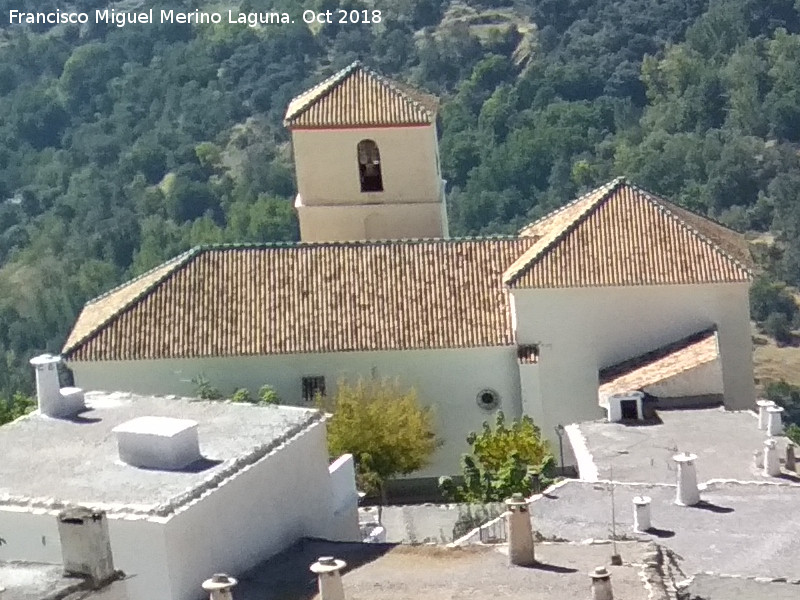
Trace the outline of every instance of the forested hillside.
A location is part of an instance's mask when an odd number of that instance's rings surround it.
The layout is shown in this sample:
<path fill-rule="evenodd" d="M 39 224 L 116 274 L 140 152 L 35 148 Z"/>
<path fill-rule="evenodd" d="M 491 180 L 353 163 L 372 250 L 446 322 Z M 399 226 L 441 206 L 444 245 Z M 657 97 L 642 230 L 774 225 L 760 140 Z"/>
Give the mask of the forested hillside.
<path fill-rule="evenodd" d="M 21 26 L 7 24 L 8 9 L 67 7 L 88 10 L 108 4 L 95 0 L 77 2 L 0 0 L 0 193 L 0 394 L 31 390 L 28 356 L 44 350 L 58 351 L 81 305 L 88 299 L 198 243 L 291 240 L 299 235 L 290 199 L 295 191 L 291 155 L 281 120 L 289 98 L 358 58 L 385 74 L 425 88 L 441 96 L 441 159 L 448 185 L 451 232 L 461 235 L 511 231 L 592 186 L 623 173 L 647 188 L 744 231 L 770 232 L 777 243 L 763 255 L 770 277 L 800 284 L 800 12 L 792 0 L 467 0 L 378 0 L 366 4 L 356 0 L 244 0 L 242 10 L 286 10 L 299 17 L 303 9 L 376 8 L 383 10 L 382 23 L 366 25 L 272 25 L 258 29 L 237 25 Z M 764 318 L 776 311 L 769 292 Z M 193 9 L 204 2 L 170 2 Z"/>

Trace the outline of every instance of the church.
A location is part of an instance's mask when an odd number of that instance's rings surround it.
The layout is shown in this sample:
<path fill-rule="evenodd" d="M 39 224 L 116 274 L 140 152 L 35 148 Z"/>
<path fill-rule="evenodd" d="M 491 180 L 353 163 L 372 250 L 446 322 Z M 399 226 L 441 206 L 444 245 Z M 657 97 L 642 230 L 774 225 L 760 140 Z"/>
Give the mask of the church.
<path fill-rule="evenodd" d="M 510 418 L 530 415 L 557 449 L 559 426 L 592 419 L 642 419 L 647 405 L 684 406 L 721 403 L 730 410 L 749 409 L 755 402 L 748 294 L 752 271 L 747 243 L 741 235 L 619 178 L 580 197 L 509 237 L 450 238 L 436 131 L 437 99 L 355 63 L 291 101 L 284 120 L 292 135 L 298 191 L 295 201 L 301 232 L 300 243 L 199 246 L 85 304 L 62 351 L 81 388 L 192 396 L 199 376 L 226 393 L 244 387 L 255 393 L 264 383 L 273 386 L 284 404 L 308 406 L 317 393 L 333 394 L 338 381 L 374 377 L 395 378 L 434 408 L 442 446 L 420 478 L 459 473 L 459 458 L 468 448 L 464 437 L 501 409 Z"/>

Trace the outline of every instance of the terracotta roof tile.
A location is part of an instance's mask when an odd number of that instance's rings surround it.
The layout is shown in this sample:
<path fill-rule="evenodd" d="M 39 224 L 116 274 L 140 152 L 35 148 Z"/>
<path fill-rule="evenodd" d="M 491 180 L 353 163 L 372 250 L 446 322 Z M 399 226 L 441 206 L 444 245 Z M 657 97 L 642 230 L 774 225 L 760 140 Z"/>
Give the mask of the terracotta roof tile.
<path fill-rule="evenodd" d="M 71 360 L 118 360 L 434 348 L 458 348 L 510 345 L 514 343 L 507 292 L 501 281 L 503 270 L 533 242 L 525 238 L 487 238 L 478 240 L 441 240 L 364 243 L 311 244 L 199 248 L 180 260 L 172 261 L 146 276 L 86 305 L 62 353 Z"/>
<path fill-rule="evenodd" d="M 403 125 L 425 125 L 434 123 L 437 109 L 437 100 L 432 96 L 381 76 L 356 61 L 330 78 L 293 99 L 287 110 L 284 123 L 289 128 L 316 128 L 361 127 Z"/>
<path fill-rule="evenodd" d="M 716 330 L 705 330 L 653 351 L 602 370 L 599 376 L 600 381 L 599 392 L 601 398 L 613 394 L 640 390 L 647 386 L 655 384 L 696 367 L 718 359 L 719 351 Z"/>
<path fill-rule="evenodd" d="M 676 206 L 620 179 L 595 190 L 523 229 L 519 234 L 534 238 L 535 244 L 505 272 L 504 281 L 511 287 L 563 288 L 568 287 L 679 284 L 749 281 L 751 277 L 751 265 L 747 244 L 744 237 L 708 219 Z"/>

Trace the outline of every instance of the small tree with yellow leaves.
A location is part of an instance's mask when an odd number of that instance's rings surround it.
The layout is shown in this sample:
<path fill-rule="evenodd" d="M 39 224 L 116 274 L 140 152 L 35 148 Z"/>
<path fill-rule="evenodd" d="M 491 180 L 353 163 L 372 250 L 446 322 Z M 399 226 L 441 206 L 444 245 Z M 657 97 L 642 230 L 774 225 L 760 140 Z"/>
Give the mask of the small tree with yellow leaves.
<path fill-rule="evenodd" d="M 366 380 L 360 379 L 354 384 L 340 380 L 335 395 L 330 399 L 318 398 L 318 406 L 333 414 L 327 425 L 328 448 L 332 458 L 347 453 L 353 454 L 359 487 L 369 493 L 379 492 L 383 504 L 387 503 L 386 482 L 396 476 L 409 474 L 428 465 L 435 450 L 440 444 L 434 433 L 434 419 L 431 409 L 422 407 L 418 400 L 415 390 L 402 388 L 396 380 Z"/>
<path fill-rule="evenodd" d="M 535 484 L 547 485 L 553 478 L 555 462 L 547 442 L 542 439 L 540 430 L 529 416 L 525 416 L 508 424 L 502 411 L 498 411 L 493 428 L 488 421 L 484 423 L 481 433 L 471 432 L 466 439 L 472 450 L 471 455 L 464 455 L 462 459 L 463 484 L 459 485 L 450 477 L 440 477 L 439 487 L 445 497 L 456 502 L 499 502 L 508 498 L 514 493 L 530 494 Z"/>

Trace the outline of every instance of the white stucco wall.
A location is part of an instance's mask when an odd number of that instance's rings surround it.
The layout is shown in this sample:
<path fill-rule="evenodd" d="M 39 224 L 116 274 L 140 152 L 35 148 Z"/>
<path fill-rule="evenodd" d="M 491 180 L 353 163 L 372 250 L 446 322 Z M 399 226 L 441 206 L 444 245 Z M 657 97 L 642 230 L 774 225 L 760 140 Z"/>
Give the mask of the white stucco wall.
<path fill-rule="evenodd" d="M 429 126 L 309 130 L 293 130 L 292 136 L 298 191 L 306 205 L 340 205 L 361 202 L 370 204 L 392 202 L 438 202 L 440 195 L 440 176 L 437 156 L 438 143 L 434 124 Z M 358 142 L 366 139 L 372 140 L 378 145 L 384 192 L 361 192 L 357 151 Z"/>
<path fill-rule="evenodd" d="M 748 285 L 742 283 L 675 286 L 652 286 L 539 290 L 524 289 L 513 291 L 517 333 L 519 344 L 539 344 L 538 381 L 541 400 L 524 398 L 534 419 L 547 432 L 557 424 L 602 418 L 606 413 L 597 405 L 598 370 L 670 343 L 713 325 L 718 326 L 726 407 L 734 409 L 749 408 L 755 399 L 749 314 Z"/>
<path fill-rule="evenodd" d="M 644 388 L 643 391 L 659 398 L 670 398 L 718 395 L 723 395 L 723 386 L 721 361 L 714 360 L 681 373 Z"/>
<path fill-rule="evenodd" d="M 155 600 L 199 600 L 205 596 L 199 584 L 215 572 L 226 572 L 237 575 L 306 536 L 351 541 L 359 537 L 356 499 L 352 498 L 352 510 L 342 511 L 343 495 L 348 484 L 346 471 L 337 475 L 338 503 L 334 502 L 334 483 L 329 471 L 324 422 L 317 422 L 272 452 L 168 518 L 126 517 L 109 513 L 109 533 L 115 566 L 127 574 L 126 587 L 131 597 Z M 0 534 L 7 542 L 0 547 L 0 559 L 60 564 L 62 559 L 57 526 L 58 511 L 35 511 L 0 506 Z"/>
<path fill-rule="evenodd" d="M 305 242 L 426 238 L 440 238 L 447 236 L 446 215 L 443 202 L 433 203 L 378 204 L 345 206 L 305 206 L 297 202 L 296 207 L 299 219 L 301 239 Z"/>
<path fill-rule="evenodd" d="M 169 519 L 166 525 L 167 554 L 172 587 L 170 596 L 140 596 L 160 600 L 199 600 L 203 595 L 200 584 L 204 579 L 217 572 L 239 574 L 292 544 L 305 535 L 328 538 L 331 530 L 336 528 L 333 522 L 332 488 L 328 468 L 328 459 L 324 423 L 316 423 L 276 451 L 240 472 L 210 494 L 202 497 Z"/>
<path fill-rule="evenodd" d="M 431 465 L 414 476 L 431 477 L 460 473 L 460 457 L 469 450 L 464 437 L 471 431 L 479 430 L 484 421 L 494 417 L 477 406 L 477 393 L 487 388 L 495 390 L 501 397 L 501 408 L 510 419 L 520 416 L 520 394 L 519 371 L 514 346 L 470 349 L 360 352 L 249 357 L 145 361 L 68 363 L 75 375 L 76 384 L 88 390 L 114 390 L 153 394 L 195 395 L 196 387 L 190 381 L 202 373 L 216 387 L 228 395 L 241 386 L 255 392 L 266 382 L 274 387 L 285 404 L 301 405 L 302 376 L 325 376 L 328 394 L 333 394 L 340 379 L 355 381 L 359 377 L 396 377 L 403 386 L 415 388 L 422 404 L 434 407 L 438 433 L 445 443 L 437 452 Z"/>
<path fill-rule="evenodd" d="M 142 518 L 131 519 L 113 515 L 108 515 L 109 534 L 115 567 L 128 575 L 147 574 L 127 580 L 126 587 L 133 598 L 160 598 L 159 586 L 169 586 L 164 524 Z M 57 524 L 58 510 L 32 510 L 0 506 L 0 536 L 7 542 L 0 546 L 0 561 L 23 561 L 56 564 L 62 564 L 61 547 Z M 166 600 L 170 600 L 169 596 L 160 596 Z"/>

